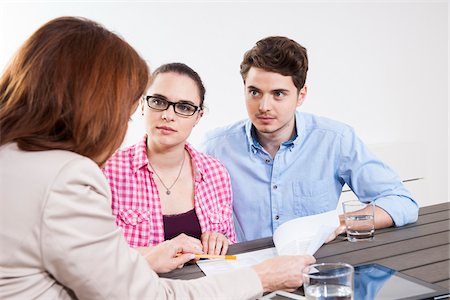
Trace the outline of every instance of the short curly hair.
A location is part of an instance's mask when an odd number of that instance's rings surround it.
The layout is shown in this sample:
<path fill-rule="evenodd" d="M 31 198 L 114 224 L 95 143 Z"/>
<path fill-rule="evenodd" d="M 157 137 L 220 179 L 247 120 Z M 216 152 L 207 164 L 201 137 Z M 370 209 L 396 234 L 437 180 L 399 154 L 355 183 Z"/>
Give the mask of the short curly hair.
<path fill-rule="evenodd" d="M 291 76 L 295 86 L 299 90 L 305 85 L 308 68 L 307 50 L 295 41 L 285 37 L 279 36 L 271 36 L 258 41 L 255 46 L 244 54 L 243 60 L 240 66 L 240 72 L 244 82 L 251 67 L 259 68 L 264 70 L 281 74 L 285 76 Z"/>

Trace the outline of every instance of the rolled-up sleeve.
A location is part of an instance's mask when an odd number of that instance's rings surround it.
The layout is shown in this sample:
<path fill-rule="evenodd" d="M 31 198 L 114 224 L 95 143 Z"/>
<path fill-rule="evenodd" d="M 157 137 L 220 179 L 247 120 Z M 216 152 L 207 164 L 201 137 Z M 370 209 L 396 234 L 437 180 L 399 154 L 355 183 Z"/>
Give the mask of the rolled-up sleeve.
<path fill-rule="evenodd" d="M 391 217 L 396 227 L 417 221 L 418 215 L 418 205 L 404 185 L 395 171 L 372 154 L 357 136 L 351 128 L 347 127 L 342 133 L 341 139 L 340 152 L 339 175 L 358 197 L 360 201 L 365 202 L 374 201 L 376 205 L 385 210 Z"/>

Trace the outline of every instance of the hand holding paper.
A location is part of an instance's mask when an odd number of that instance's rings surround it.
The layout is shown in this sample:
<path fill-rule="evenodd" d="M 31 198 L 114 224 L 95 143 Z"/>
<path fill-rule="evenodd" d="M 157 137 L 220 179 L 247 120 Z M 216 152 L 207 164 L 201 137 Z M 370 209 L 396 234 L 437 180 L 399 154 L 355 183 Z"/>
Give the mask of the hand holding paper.
<path fill-rule="evenodd" d="M 273 237 L 275 248 L 271 248 L 244 253 L 236 255 L 236 260 L 206 260 L 197 262 L 198 265 L 206 275 L 209 275 L 226 272 L 245 267 L 253 266 L 272 257 L 279 255 L 313 255 L 340 224 L 337 211 L 331 211 L 326 213 L 297 218 L 282 224 L 275 232 Z"/>
<path fill-rule="evenodd" d="M 322 245 L 340 224 L 339 217 L 335 210 L 324 213 L 298 218 L 291 220 L 278 227 L 274 234 L 273 239 L 278 255 L 301 255 L 306 254 L 313 255 Z"/>

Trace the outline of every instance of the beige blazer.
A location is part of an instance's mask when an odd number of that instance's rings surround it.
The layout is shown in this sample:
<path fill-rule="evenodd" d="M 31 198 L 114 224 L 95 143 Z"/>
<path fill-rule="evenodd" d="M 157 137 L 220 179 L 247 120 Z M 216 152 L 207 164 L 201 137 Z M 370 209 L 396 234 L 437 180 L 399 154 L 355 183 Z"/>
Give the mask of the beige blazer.
<path fill-rule="evenodd" d="M 145 260 L 134 250 L 129 248 L 111 213 L 111 196 L 109 186 L 99 167 L 90 159 L 68 151 L 57 150 L 33 152 L 21 151 L 14 142 L 0 147 L 0 299 L 189 299 L 247 299 L 259 297 L 262 293 L 262 287 L 257 275 L 252 269 L 245 269 L 237 272 L 187 281 L 162 279 L 153 272 Z"/>

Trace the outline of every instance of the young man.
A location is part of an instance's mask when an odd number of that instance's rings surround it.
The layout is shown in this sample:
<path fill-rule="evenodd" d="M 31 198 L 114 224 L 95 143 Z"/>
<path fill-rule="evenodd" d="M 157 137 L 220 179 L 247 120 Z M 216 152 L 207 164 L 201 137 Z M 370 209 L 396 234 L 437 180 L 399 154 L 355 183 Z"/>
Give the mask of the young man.
<path fill-rule="evenodd" d="M 225 164 L 231 176 L 234 204 L 235 229 L 239 241 L 251 240 L 272 235 L 279 225 L 296 217 L 316 214 L 336 209 L 343 185 L 347 184 L 362 202 L 375 201 L 376 206 L 375 227 L 380 228 L 392 226 L 399 226 L 417 221 L 418 206 L 393 170 L 375 157 L 358 138 L 350 126 L 331 120 L 295 110 L 303 103 L 307 93 L 307 88 L 305 84 L 308 65 L 306 49 L 296 42 L 285 37 L 269 37 L 259 41 L 252 49 L 246 52 L 240 67 L 240 71 L 244 82 L 246 103 L 249 119 L 215 130 L 207 136 L 204 146 L 205 152 L 215 157 Z M 334 234 L 344 232 L 342 224 Z"/>

